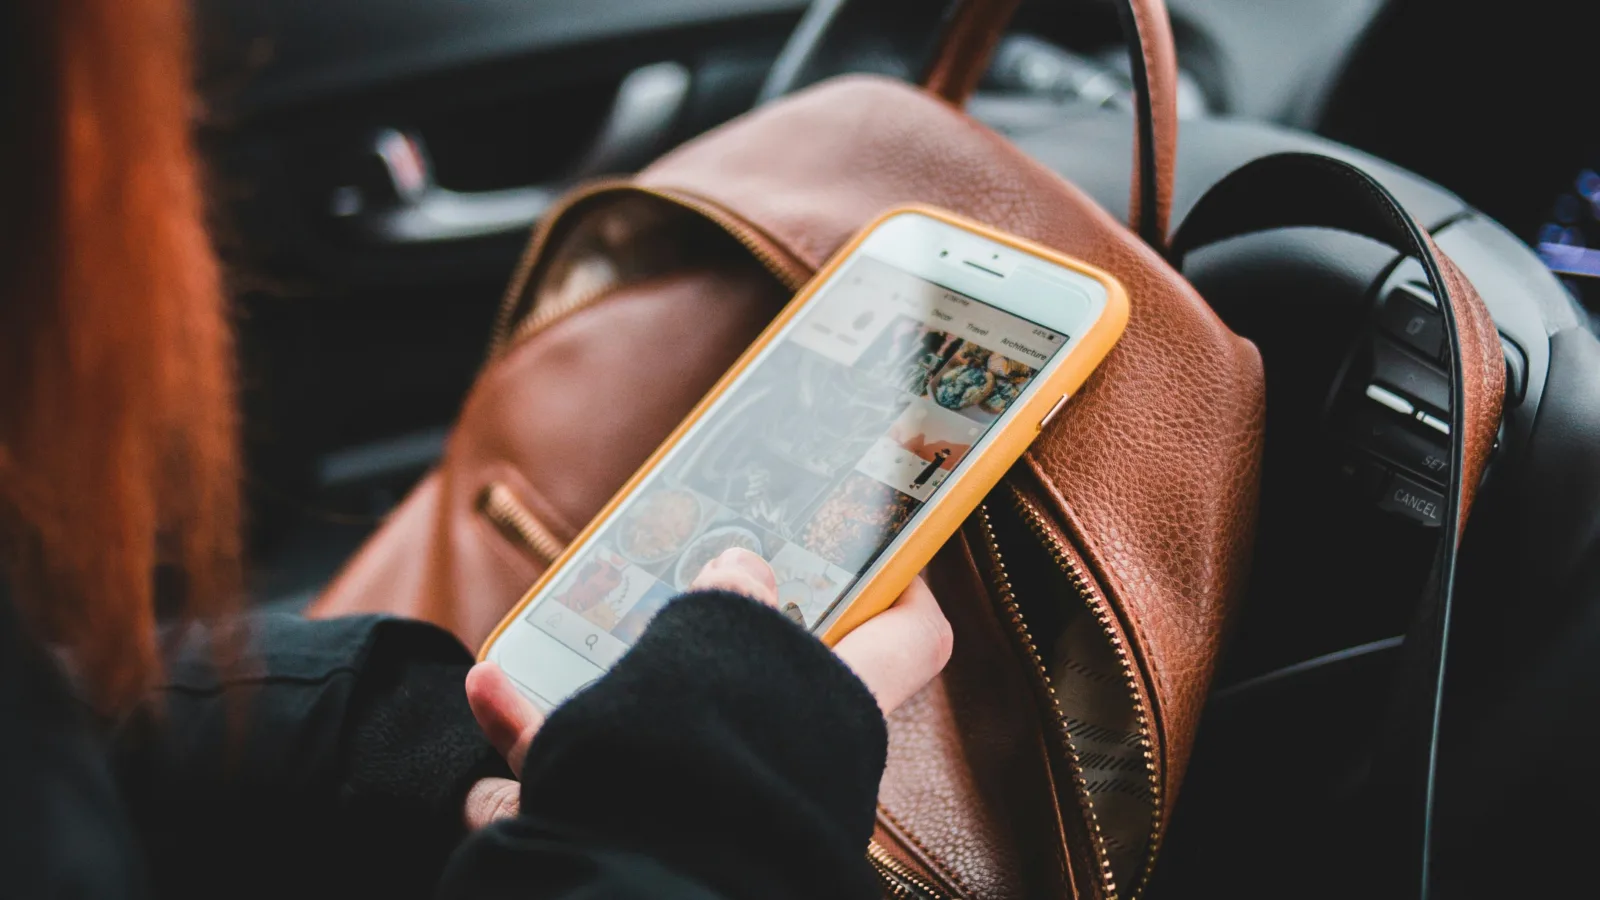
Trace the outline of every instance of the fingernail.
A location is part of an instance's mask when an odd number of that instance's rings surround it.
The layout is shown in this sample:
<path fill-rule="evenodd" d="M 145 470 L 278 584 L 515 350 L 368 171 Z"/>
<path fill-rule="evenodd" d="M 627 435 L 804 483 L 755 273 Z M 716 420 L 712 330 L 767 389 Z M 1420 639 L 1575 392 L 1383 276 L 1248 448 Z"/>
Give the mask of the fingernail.
<path fill-rule="evenodd" d="M 734 547 L 724 551 L 718 558 L 718 563 L 734 568 L 754 577 L 761 583 L 775 590 L 776 586 L 775 574 L 768 563 L 757 554 L 745 548 Z"/>

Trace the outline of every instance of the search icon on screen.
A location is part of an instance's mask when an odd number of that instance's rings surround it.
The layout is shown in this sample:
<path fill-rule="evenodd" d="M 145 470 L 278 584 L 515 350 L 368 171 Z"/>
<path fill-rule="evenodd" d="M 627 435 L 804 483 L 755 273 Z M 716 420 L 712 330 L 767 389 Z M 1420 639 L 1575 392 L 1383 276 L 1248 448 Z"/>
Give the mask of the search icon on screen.
<path fill-rule="evenodd" d="M 592 650 L 596 646 L 598 639 L 598 634 L 589 634 L 584 640 L 585 645 Z"/>

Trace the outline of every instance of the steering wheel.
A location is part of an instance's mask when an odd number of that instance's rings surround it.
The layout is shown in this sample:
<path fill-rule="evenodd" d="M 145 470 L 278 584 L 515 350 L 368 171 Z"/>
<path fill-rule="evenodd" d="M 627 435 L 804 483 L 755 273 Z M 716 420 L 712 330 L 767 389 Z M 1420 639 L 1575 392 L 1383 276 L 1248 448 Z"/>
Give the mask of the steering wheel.
<path fill-rule="evenodd" d="M 1436 441 L 1392 412 L 1423 419 L 1395 384 L 1425 398 L 1443 391 L 1436 318 L 1417 263 L 1365 237 L 1303 227 L 1234 238 L 1189 255 L 1184 272 L 1231 327 L 1260 346 L 1267 374 L 1267 435 L 1258 536 L 1248 597 L 1205 719 L 1152 894 L 1278 896 L 1353 846 L 1334 812 L 1371 761 L 1369 736 L 1382 731 L 1400 643 L 1425 577 L 1434 533 L 1426 498 L 1438 495 Z M 1508 392 L 1499 446 L 1466 535 L 1452 630 L 1435 835 L 1435 896 L 1528 892 L 1541 877 L 1560 880 L 1562 847 L 1576 857 L 1580 832 L 1565 828 L 1572 806 L 1600 802 L 1600 783 L 1567 748 L 1592 745 L 1600 730 L 1590 712 L 1600 688 L 1592 661 L 1600 654 L 1600 489 L 1600 346 L 1584 312 L 1528 246 L 1448 190 L 1374 156 L 1309 134 L 1258 122 L 1186 119 L 1179 139 L 1173 229 L 1213 183 L 1252 159 L 1287 151 L 1315 152 L 1353 162 L 1385 184 L 1475 285 L 1500 329 L 1507 362 Z M 761 97 L 770 99 L 850 68 L 910 78 L 920 74 L 950 4 L 817 0 L 773 68 Z M 1117 214 L 1126 215 L 1134 128 L 1127 113 L 1096 106 L 1020 101 L 984 105 L 980 97 L 969 110 Z M 1397 503 L 1397 484 L 1415 501 Z"/>

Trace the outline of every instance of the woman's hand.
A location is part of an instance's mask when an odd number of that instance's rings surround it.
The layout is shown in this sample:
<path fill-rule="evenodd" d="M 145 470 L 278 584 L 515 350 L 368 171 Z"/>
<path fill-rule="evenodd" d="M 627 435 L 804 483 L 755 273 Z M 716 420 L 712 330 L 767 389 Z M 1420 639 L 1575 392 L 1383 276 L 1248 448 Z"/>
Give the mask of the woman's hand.
<path fill-rule="evenodd" d="M 952 631 L 930 590 L 919 576 L 890 608 L 865 622 L 843 638 L 834 649 L 872 693 L 885 717 L 931 681 L 946 665 L 952 649 Z M 494 663 L 484 662 L 473 668 L 465 681 L 470 706 L 484 732 L 519 777 L 525 755 L 544 718 Z M 723 590 L 742 594 L 777 609 L 778 603 L 776 578 L 770 566 L 756 553 L 734 547 L 710 561 L 691 584 L 693 590 Z M 516 814 L 521 787 L 513 780 L 491 778 L 480 781 L 468 794 L 465 813 L 468 827 L 475 829 Z"/>
<path fill-rule="evenodd" d="M 468 673 L 465 684 L 470 707 L 489 741 L 502 756 L 518 779 L 531 741 L 544 721 L 544 715 L 535 705 L 519 692 L 500 668 L 491 661 L 476 664 Z M 521 787 L 519 781 L 501 778 L 485 778 L 474 784 L 465 799 L 464 818 L 469 830 L 477 830 L 504 818 L 514 817 L 518 813 Z"/>
<path fill-rule="evenodd" d="M 931 592 L 919 576 L 888 609 L 869 620 L 844 637 L 834 649 L 837 655 L 850 667 L 874 695 L 885 716 L 931 681 L 943 668 L 950 657 L 952 640 L 951 629 Z M 775 608 L 778 604 L 776 578 L 770 566 L 757 553 L 734 547 L 709 562 L 691 586 L 694 590 L 721 589 L 743 594 Z"/>

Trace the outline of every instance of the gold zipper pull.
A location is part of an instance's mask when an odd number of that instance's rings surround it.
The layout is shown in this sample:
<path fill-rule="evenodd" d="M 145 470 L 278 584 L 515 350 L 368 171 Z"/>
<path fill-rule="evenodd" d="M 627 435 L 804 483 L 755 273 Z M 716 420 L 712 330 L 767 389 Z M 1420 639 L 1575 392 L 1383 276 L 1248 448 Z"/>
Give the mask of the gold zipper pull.
<path fill-rule="evenodd" d="M 500 482 L 491 482 L 479 495 L 478 506 L 481 513 L 503 534 L 530 554 L 542 565 L 547 566 L 557 558 L 564 549 L 564 543 L 536 518 L 508 486 Z"/>

